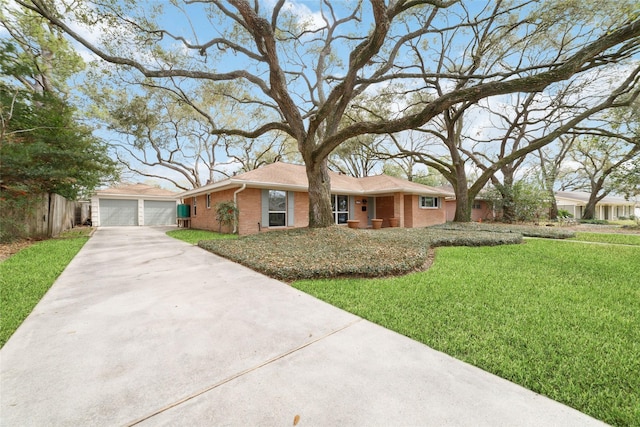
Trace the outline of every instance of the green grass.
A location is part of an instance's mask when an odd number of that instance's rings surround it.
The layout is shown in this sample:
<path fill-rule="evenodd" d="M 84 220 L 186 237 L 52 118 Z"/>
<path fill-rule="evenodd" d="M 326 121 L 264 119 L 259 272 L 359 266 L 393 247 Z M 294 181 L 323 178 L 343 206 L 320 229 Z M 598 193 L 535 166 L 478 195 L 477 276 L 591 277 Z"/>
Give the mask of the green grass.
<path fill-rule="evenodd" d="M 470 247 L 437 248 L 435 264 L 427 271 L 394 278 L 313 280 L 294 282 L 293 286 L 328 302 L 558 401 L 611 424 L 621 426 L 640 425 L 640 269 L 640 248 L 610 245 L 570 244 L 547 240 L 531 240 L 522 245 L 469 248 Z"/>
<path fill-rule="evenodd" d="M 189 229 L 182 229 L 178 230 L 173 230 L 166 232 L 167 235 L 176 239 L 184 241 L 196 245 L 199 241 L 206 240 L 231 239 L 237 239 L 237 235 L 231 234 L 226 234 L 203 230 Z"/>
<path fill-rule="evenodd" d="M 605 243 L 616 244 L 635 245 L 640 246 L 640 234 L 626 234 L 604 233 L 599 233 L 577 232 L 576 237 L 571 240 L 590 242 Z"/>
<path fill-rule="evenodd" d="M 80 229 L 65 233 L 59 238 L 39 242 L 22 250 L 0 263 L 0 338 L 0 347 L 4 345 L 10 337 L 29 314 L 73 258 L 87 241 L 90 229 Z"/>
<path fill-rule="evenodd" d="M 608 222 L 611 224 L 625 226 L 630 226 L 639 225 L 637 221 L 636 220 L 628 219 L 626 220 L 612 220 Z"/>

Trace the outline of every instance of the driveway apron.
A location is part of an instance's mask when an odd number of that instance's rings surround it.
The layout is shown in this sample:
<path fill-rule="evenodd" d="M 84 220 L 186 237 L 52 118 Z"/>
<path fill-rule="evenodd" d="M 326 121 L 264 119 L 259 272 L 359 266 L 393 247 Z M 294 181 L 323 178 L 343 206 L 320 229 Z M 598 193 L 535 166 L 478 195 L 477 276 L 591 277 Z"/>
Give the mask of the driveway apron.
<path fill-rule="evenodd" d="M 167 227 L 100 227 L 0 352 L 0 426 L 224 425 L 293 425 L 306 426 L 359 425 L 366 426 L 415 425 L 524 426 L 549 425 L 576 426 L 603 425 L 586 415 L 320 301 L 284 284 L 164 234 Z"/>

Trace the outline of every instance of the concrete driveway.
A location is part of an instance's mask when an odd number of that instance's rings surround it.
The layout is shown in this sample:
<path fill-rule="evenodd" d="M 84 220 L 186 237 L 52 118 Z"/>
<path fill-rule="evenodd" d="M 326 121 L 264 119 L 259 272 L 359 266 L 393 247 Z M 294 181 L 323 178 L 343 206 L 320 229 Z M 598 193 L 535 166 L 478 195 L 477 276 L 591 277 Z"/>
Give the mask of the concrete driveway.
<path fill-rule="evenodd" d="M 490 426 L 585 426 L 602 424 L 574 410 L 318 300 L 277 281 L 165 235 L 166 228 L 124 227 L 98 229 L 20 328 L 0 352 L 0 425 L 5 426 L 219 425 L 266 426 L 388 426 L 431 425 Z"/>

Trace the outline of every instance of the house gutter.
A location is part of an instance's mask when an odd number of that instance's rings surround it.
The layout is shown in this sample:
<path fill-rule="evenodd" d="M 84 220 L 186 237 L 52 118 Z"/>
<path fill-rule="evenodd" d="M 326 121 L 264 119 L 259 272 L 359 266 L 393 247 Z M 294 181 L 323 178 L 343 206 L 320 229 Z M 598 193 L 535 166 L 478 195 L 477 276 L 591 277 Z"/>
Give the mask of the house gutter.
<path fill-rule="evenodd" d="M 234 204 L 236 207 L 237 209 L 237 195 L 241 192 L 246 189 L 247 185 L 246 183 L 243 183 L 241 188 L 240 188 L 234 192 L 233 198 Z M 235 234 L 237 230 L 237 221 L 234 221 L 233 235 L 234 234 Z"/>

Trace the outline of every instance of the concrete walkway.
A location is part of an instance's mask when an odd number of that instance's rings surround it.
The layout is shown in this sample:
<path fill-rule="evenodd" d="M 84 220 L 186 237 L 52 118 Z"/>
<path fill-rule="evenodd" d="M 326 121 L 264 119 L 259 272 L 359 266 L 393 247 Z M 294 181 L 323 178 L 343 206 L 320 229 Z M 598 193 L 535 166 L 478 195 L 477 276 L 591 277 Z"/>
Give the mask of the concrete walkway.
<path fill-rule="evenodd" d="M 258 426 L 330 426 L 444 426 L 585 426 L 602 424 L 574 410 L 434 350 L 426 346 L 326 304 L 283 284 L 195 247 L 165 236 L 163 228 L 99 228 L 0 353 L 0 426 L 113 426 L 117 425 Z"/>

